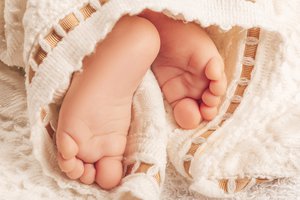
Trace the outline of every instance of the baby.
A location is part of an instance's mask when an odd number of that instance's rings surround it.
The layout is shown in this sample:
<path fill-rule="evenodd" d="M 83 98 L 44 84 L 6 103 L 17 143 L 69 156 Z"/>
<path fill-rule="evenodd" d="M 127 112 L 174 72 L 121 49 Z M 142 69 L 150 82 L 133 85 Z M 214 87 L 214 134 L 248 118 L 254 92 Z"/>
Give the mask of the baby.
<path fill-rule="evenodd" d="M 94 54 L 84 59 L 82 72 L 74 74 L 70 87 L 64 99 L 60 112 L 56 139 L 58 151 L 58 162 L 61 169 L 70 179 L 78 179 L 85 184 L 91 184 L 95 182 L 103 189 L 111 189 L 119 184 L 123 174 L 122 160 L 131 119 L 131 108 L 133 95 L 150 65 L 156 77 L 167 102 L 172 106 L 174 117 L 178 125 L 184 129 L 194 129 L 203 120 L 210 121 L 216 116 L 222 95 L 225 93 L 227 85 L 222 58 L 213 42 L 204 30 L 199 25 L 192 23 L 185 23 L 171 19 L 163 14 L 146 10 L 138 16 L 124 16 L 115 26 L 107 38 L 98 45 Z"/>

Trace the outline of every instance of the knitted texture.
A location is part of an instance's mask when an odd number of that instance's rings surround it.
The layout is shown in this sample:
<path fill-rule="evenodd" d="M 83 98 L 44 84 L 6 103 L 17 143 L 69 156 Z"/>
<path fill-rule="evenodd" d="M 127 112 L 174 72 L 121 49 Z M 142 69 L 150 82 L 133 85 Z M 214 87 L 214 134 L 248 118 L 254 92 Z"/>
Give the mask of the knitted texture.
<path fill-rule="evenodd" d="M 24 28 L 22 23 L 22 19 L 26 8 L 26 0 L 13 0 L 7 1 L 5 0 L 0 2 L 0 33 L 0 60 L 1 60 L 10 66 L 15 66 L 24 67 L 23 51 L 24 37 Z"/>
<path fill-rule="evenodd" d="M 20 199 L 28 200 L 37 199 L 59 199 L 57 200 L 76 199 L 80 200 L 89 199 L 110 199 L 108 195 L 99 190 L 94 190 L 89 187 L 89 194 L 80 192 L 71 188 L 64 188 L 60 186 L 58 182 L 53 181 L 51 177 L 45 176 L 42 167 L 33 154 L 33 146 L 30 140 L 30 126 L 27 115 L 26 96 L 24 84 L 24 74 L 18 70 L 13 70 L 0 64 L 0 99 L 0 147 L 1 145 L 0 158 L 1 162 L 0 169 L 0 187 L 1 199 L 11 199 L 9 200 Z M 299 186 L 300 188 L 300 178 L 293 178 L 291 179 L 283 179 L 273 182 L 255 186 L 251 190 L 239 193 L 231 200 L 250 200 L 297 199 L 300 195 Z M 164 200 L 175 199 L 184 199 L 215 200 L 217 199 L 207 198 L 189 190 L 189 181 L 178 174 L 173 166 L 170 163 L 167 165 L 166 178 L 160 199 Z M 156 199 L 156 197 L 151 196 L 151 191 L 156 190 L 152 183 L 147 181 L 143 181 L 133 186 L 128 185 L 136 183 L 132 179 L 131 183 L 128 181 L 127 187 L 123 187 L 122 190 L 129 190 L 133 187 L 137 188 L 140 185 L 148 184 L 148 187 L 140 187 L 135 191 L 137 195 L 142 193 L 145 196 Z M 144 176 L 140 178 L 135 176 L 136 179 L 142 180 Z M 145 191 L 143 190 L 151 188 L 154 190 Z M 129 192 L 128 197 L 131 197 Z"/>
<path fill-rule="evenodd" d="M 125 14 L 134 15 L 147 8 L 157 11 L 162 11 L 170 17 L 187 21 L 195 21 L 203 26 L 218 25 L 219 29 L 211 29 L 211 33 L 224 58 L 229 79 L 229 87 L 220 109 L 219 115 L 212 122 L 201 124 L 197 130 L 183 131 L 177 128 L 167 105 L 167 116 L 165 116 L 162 96 L 152 73 L 148 73 L 136 94 L 134 102 L 135 113 L 129 137 L 129 144 L 126 153 L 128 160 L 129 174 L 116 194 L 118 198 L 129 197 L 145 198 L 147 192 L 151 191 L 151 199 L 158 198 L 160 183 L 164 181 L 165 159 L 167 137 L 169 133 L 168 152 L 171 161 L 179 173 L 192 181 L 191 189 L 208 196 L 217 197 L 225 197 L 232 196 L 231 192 L 240 187 L 242 181 L 248 180 L 242 189 L 246 189 L 264 179 L 275 179 L 299 175 L 299 137 L 297 133 L 299 126 L 296 122 L 300 120 L 299 77 L 299 49 L 296 45 L 299 40 L 299 26 L 295 24 L 299 17 L 296 10 L 300 7 L 297 1 L 282 2 L 269 0 L 253 2 L 240 0 L 204 0 L 200 1 L 150 0 L 112 0 L 102 6 L 96 1 L 46 1 L 28 0 L 23 22 L 24 37 L 23 54 L 27 77 L 27 101 L 32 133 L 31 140 L 34 147 L 34 155 L 40 162 L 46 175 L 54 178 L 62 188 L 72 188 L 81 193 L 89 194 L 97 189 L 93 187 L 83 186 L 76 182 L 66 180 L 58 171 L 56 163 L 55 148 L 46 130 L 55 129 L 59 105 L 68 87 L 72 73 L 82 68 L 82 58 L 92 53 L 97 43 L 105 38 L 119 18 Z M 248 86 L 242 98 L 234 93 L 239 84 L 245 84 L 245 79 L 241 79 L 242 66 L 252 66 L 253 70 L 246 81 Z M 226 111 L 233 102 L 239 105 L 221 127 L 215 128 L 219 121 L 223 119 Z M 246 45 L 258 48 L 251 51 L 252 58 L 243 53 Z M 188 154 L 194 142 L 202 144 L 200 148 L 195 149 L 192 156 Z M 88 2 L 90 15 L 80 11 Z M 15 1 L 7 1 L 8 7 L 18 7 Z M 53 46 L 46 39 L 52 30 L 51 41 L 56 41 Z M 202 135 L 213 128 L 210 136 L 206 138 Z M 9 36 L 5 34 L 6 44 L 10 43 Z M 8 44 L 6 51 L 13 51 Z M 12 39 L 18 37 L 12 31 Z M 6 23 L 13 23 L 8 17 Z M 224 35 L 228 40 L 221 40 Z M 187 160 L 190 165 L 184 165 Z M 287 10 L 292 10 L 286 15 Z"/>

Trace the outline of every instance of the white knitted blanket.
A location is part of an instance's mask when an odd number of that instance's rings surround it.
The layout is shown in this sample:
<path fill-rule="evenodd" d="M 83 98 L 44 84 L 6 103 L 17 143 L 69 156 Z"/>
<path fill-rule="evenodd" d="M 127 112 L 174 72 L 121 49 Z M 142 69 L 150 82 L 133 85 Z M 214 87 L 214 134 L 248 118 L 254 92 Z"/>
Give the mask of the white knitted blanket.
<path fill-rule="evenodd" d="M 184 0 L 73 0 L 5 0 L 5 9 L 0 14 L 0 59 L 7 64 L 25 68 L 27 104 L 29 120 L 25 117 L 25 101 L 21 78 L 5 69 L 1 77 L 3 81 L 1 93 L 4 134 L 1 134 L 3 146 L 8 148 L 9 153 L 3 153 L 4 160 L 19 167 L 4 165 L 2 172 L 14 171 L 0 181 L 11 180 L 26 195 L 35 184 L 41 191 L 38 197 L 51 198 L 55 196 L 86 198 L 141 199 L 158 199 L 162 188 L 164 192 L 162 198 L 184 198 L 195 193 L 185 191 L 189 190 L 212 197 L 254 198 L 253 194 L 257 197 L 266 193 L 273 198 L 276 191 L 286 192 L 291 189 L 295 192 L 287 192 L 295 198 L 297 194 L 293 188 L 298 182 L 287 178 L 299 176 L 300 170 L 300 124 L 300 50 L 299 1 L 293 0 L 284 2 L 279 0 Z M 69 84 L 72 73 L 81 69 L 84 56 L 92 53 L 96 44 L 105 38 L 119 18 L 125 14 L 134 15 L 146 8 L 165 13 L 170 17 L 186 21 L 192 21 L 207 29 L 217 46 L 225 62 L 229 86 L 217 116 L 214 120 L 208 123 L 204 122 L 196 130 L 186 131 L 179 129 L 174 122 L 168 105 L 164 103 L 160 90 L 153 74 L 149 71 L 135 94 L 133 104 L 133 115 L 124 162 L 128 175 L 123 179 L 121 186 L 109 194 L 95 186 L 88 186 L 66 179 L 57 167 L 56 158 L 56 149 L 53 143 L 60 104 Z M 167 161 L 174 166 L 166 171 Z M 29 131 L 26 121 L 30 122 L 31 131 L 29 136 Z M 43 189 L 43 183 L 49 187 Z M 244 193 L 250 189 L 253 193 Z M 0 8 L 4 6 L 0 1 Z"/>
<path fill-rule="evenodd" d="M 44 175 L 41 166 L 33 154 L 33 147 L 30 139 L 30 128 L 26 111 L 26 98 L 23 72 L 19 70 L 12 70 L 0 63 L 0 148 L 1 146 L 0 155 L 0 199 L 7 200 L 22 199 L 26 200 L 43 199 L 95 199 L 97 195 L 91 196 L 79 193 L 72 189 L 66 189 L 62 188 L 51 178 Z M 266 183 L 262 185 L 254 187 L 249 191 L 238 194 L 234 199 L 247 200 L 269 200 L 278 199 L 295 200 L 300 198 L 300 178 L 285 179 L 271 183 Z M 161 199 L 165 200 L 174 199 L 185 199 L 214 200 L 202 196 L 188 190 L 189 184 L 185 178 L 179 175 L 171 164 L 168 164 L 167 171 L 167 177 L 163 189 Z"/>

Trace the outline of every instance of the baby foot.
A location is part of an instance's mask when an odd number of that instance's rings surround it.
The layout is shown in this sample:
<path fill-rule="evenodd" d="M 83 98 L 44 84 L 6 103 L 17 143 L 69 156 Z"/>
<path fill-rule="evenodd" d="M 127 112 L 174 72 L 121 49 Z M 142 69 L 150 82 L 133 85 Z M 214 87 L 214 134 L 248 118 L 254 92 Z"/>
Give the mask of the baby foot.
<path fill-rule="evenodd" d="M 141 15 L 151 21 L 156 27 L 159 32 L 161 41 L 161 48 L 158 56 L 152 65 L 152 69 L 161 87 L 166 99 L 173 108 L 174 117 L 179 126 L 185 129 L 190 129 L 195 128 L 203 120 L 212 120 L 217 114 L 222 95 L 225 93 L 227 85 L 223 61 L 216 47 L 213 42 L 204 30 L 198 25 L 191 23 L 186 24 L 181 21 L 176 21 L 169 18 L 162 14 L 156 13 L 149 11 L 145 11 Z"/>
<path fill-rule="evenodd" d="M 144 75 L 157 55 L 159 50 L 160 42 L 158 33 L 156 29 L 148 20 L 138 17 L 134 17 L 124 16 L 116 25 L 112 31 L 107 37 L 96 49 L 96 53 L 86 58 L 83 63 L 83 72 L 74 74 L 70 87 L 65 97 L 60 111 L 57 134 L 58 162 L 61 169 L 70 179 L 77 179 L 86 184 L 91 184 L 95 182 L 104 189 L 110 189 L 118 185 L 123 175 L 122 159 L 126 144 L 126 138 L 130 124 L 132 99 L 133 95 Z"/>

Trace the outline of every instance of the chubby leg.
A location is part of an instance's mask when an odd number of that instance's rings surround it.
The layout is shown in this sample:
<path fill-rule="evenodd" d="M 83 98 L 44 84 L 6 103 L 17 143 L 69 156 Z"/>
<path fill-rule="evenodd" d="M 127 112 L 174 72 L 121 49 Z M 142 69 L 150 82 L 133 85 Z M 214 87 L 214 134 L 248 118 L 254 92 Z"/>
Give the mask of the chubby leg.
<path fill-rule="evenodd" d="M 127 135 L 130 123 L 132 98 L 135 91 L 142 79 L 159 52 L 160 42 L 159 35 L 155 27 L 147 20 L 143 18 L 125 16 L 116 24 L 112 31 L 103 42 L 98 45 L 94 54 L 84 59 L 83 66 L 83 72 L 79 72 L 74 75 L 69 89 L 64 100 L 60 111 L 57 135 L 58 159 L 59 165 L 62 171 L 71 179 L 80 179 L 83 183 L 90 184 L 95 182 L 104 189 L 110 189 L 118 185 L 122 177 L 122 158 L 125 148 Z"/>

